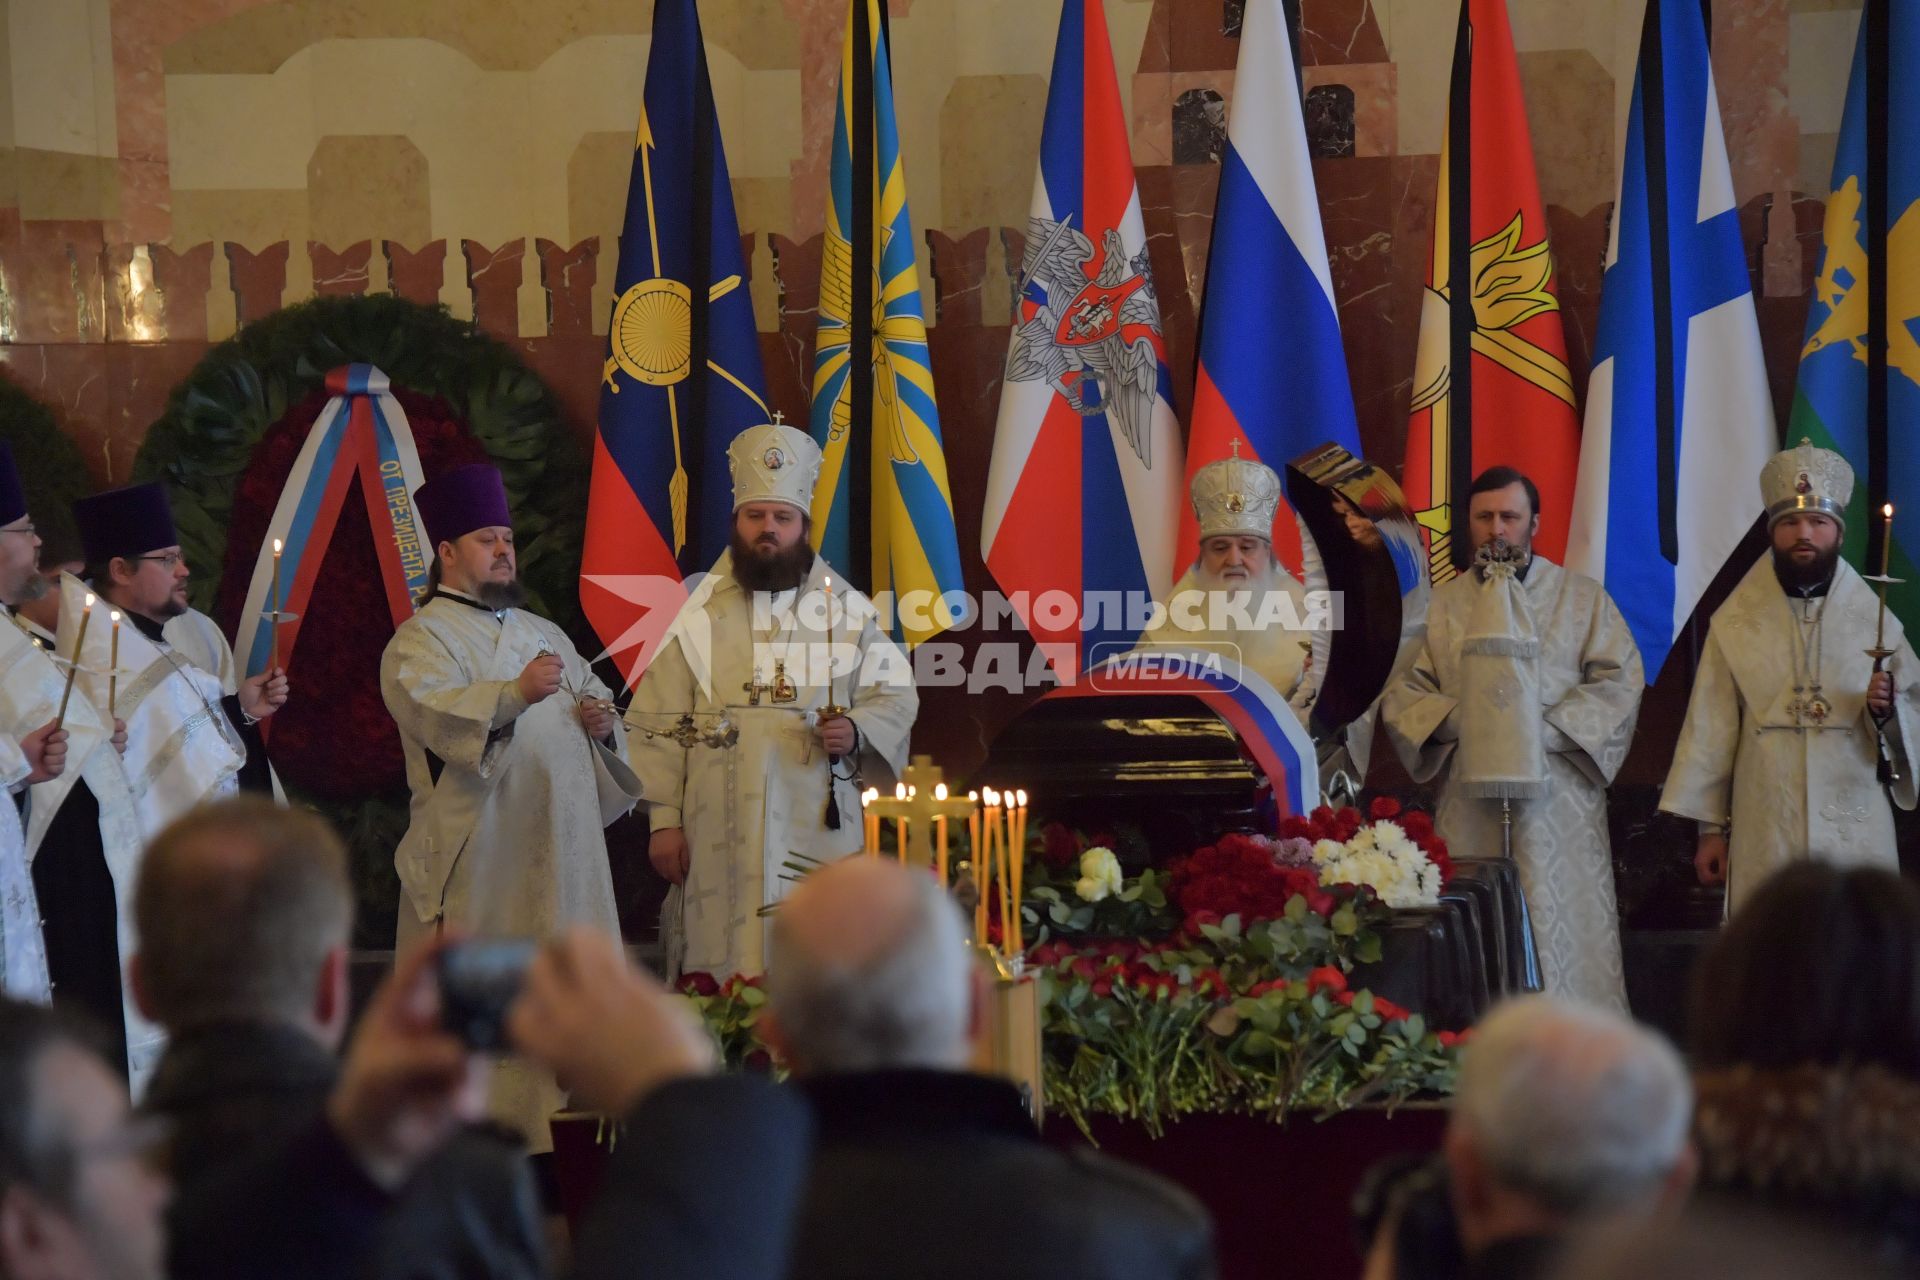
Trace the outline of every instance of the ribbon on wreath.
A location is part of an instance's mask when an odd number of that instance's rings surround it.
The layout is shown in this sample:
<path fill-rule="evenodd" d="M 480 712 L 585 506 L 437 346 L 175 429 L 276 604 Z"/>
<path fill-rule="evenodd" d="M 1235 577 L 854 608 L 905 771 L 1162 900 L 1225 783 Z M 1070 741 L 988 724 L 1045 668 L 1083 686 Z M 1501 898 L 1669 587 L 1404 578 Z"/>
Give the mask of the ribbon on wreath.
<path fill-rule="evenodd" d="M 405 411 L 391 394 L 388 376 L 374 365 L 355 363 L 331 370 L 324 381 L 332 396 L 316 419 L 282 490 L 256 560 L 234 649 L 249 676 L 266 670 L 271 661 L 273 634 L 263 615 L 276 608 L 283 613 L 305 614 L 348 492 L 357 483 L 364 498 L 392 620 L 396 627 L 414 614 L 414 602 L 425 589 L 432 552 L 416 515 L 412 495 L 425 480 Z M 280 663 L 289 664 L 302 621 L 296 617 L 281 626 Z M 273 602 L 275 539 L 283 544 L 280 572 L 282 600 Z"/>

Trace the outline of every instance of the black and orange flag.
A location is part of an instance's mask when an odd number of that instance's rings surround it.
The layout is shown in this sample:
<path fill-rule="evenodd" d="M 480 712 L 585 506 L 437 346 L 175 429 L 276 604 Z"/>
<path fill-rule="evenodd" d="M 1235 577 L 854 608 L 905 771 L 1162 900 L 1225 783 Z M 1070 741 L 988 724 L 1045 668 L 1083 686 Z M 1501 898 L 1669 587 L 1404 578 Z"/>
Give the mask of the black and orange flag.
<path fill-rule="evenodd" d="M 1532 477 L 1542 493 L 1542 521 L 1535 548 L 1552 560 L 1563 559 L 1578 467 L 1580 430 L 1528 126 L 1505 0 L 1463 0 L 1455 49 L 1402 484 L 1427 537 L 1430 574 L 1435 584 L 1451 577 L 1467 560 L 1466 493 L 1475 474 L 1491 465 L 1510 465 Z"/>

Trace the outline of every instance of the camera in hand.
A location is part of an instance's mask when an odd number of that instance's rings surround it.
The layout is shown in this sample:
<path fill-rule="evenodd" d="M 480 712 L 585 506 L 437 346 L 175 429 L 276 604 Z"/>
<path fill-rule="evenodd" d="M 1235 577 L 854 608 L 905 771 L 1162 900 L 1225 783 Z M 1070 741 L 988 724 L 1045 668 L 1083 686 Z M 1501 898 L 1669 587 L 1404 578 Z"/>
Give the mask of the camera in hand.
<path fill-rule="evenodd" d="M 520 991 L 526 973 L 539 947 L 533 940 L 468 940 L 450 945 L 438 955 L 438 972 L 443 1026 L 471 1049 L 496 1053 L 508 1048 L 505 1024 L 508 1010 Z"/>

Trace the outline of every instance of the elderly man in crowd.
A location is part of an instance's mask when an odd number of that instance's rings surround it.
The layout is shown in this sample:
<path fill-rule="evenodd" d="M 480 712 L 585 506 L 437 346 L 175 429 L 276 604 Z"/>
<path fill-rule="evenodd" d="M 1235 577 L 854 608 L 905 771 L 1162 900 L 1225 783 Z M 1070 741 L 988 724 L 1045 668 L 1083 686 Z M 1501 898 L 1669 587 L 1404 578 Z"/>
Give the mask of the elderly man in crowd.
<path fill-rule="evenodd" d="M 984 1008 L 984 978 L 968 951 L 958 910 L 932 879 L 890 862 L 853 858 L 808 876 L 777 912 L 772 937 L 768 1039 L 779 1047 L 815 1108 L 819 1144 L 797 1229 L 791 1276 L 947 1278 L 1094 1276 L 1185 1280 L 1215 1273 L 1210 1222 L 1191 1197 L 1150 1174 L 1090 1153 L 1066 1154 L 1042 1142 L 1014 1085 L 967 1070 Z"/>
<path fill-rule="evenodd" d="M 1538 995 L 1505 1002 L 1481 1023 L 1463 1063 L 1444 1146 L 1469 1277 L 1548 1276 L 1569 1235 L 1576 1232 L 1678 1210 L 1691 1190 L 1697 1161 L 1688 1137 L 1692 1097 L 1685 1069 L 1676 1051 L 1659 1035 L 1609 1011 Z"/>

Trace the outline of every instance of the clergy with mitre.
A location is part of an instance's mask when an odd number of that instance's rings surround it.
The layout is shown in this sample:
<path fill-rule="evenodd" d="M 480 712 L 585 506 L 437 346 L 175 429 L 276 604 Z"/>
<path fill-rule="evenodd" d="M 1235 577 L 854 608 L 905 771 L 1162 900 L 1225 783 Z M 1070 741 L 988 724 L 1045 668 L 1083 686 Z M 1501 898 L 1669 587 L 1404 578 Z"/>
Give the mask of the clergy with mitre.
<path fill-rule="evenodd" d="M 31 885 L 0 872 L 8 989 L 13 991 L 16 958 L 24 979 L 43 962 L 56 1002 L 70 1004 L 91 1014 L 110 1036 L 109 1058 L 125 1066 L 136 1088 L 151 1070 L 164 1043 L 159 1030 L 141 1018 L 124 985 L 121 956 L 133 952 L 131 897 L 145 838 L 121 755 L 126 738 L 78 688 L 59 719 L 67 682 L 62 666 L 20 626 L 16 608 L 49 587 L 36 566 L 39 544 L 9 449 L 0 441 L 0 731 L 21 746 L 28 772 L 9 779 L 10 798 L 20 817 Z M 25 934 L 28 923 L 40 932 L 38 949 Z"/>
<path fill-rule="evenodd" d="M 1196 470 L 1189 493 L 1199 526 L 1199 556 L 1170 593 L 1166 615 L 1142 636 L 1141 648 L 1194 649 L 1232 657 L 1270 683 L 1305 722 L 1318 687 L 1312 660 L 1316 639 L 1305 586 L 1275 560 L 1270 534 L 1283 495 L 1278 474 L 1257 460 L 1239 458 L 1236 439 L 1232 455 Z M 1302 538 L 1311 558 L 1312 539 Z M 1321 628 L 1319 638 L 1330 639 Z"/>
<path fill-rule="evenodd" d="M 744 431 L 728 447 L 734 504 L 730 547 L 684 603 L 634 694 L 628 722 L 649 737 L 635 752 L 650 811 L 650 860 L 673 885 L 662 920 L 670 972 L 753 973 L 765 967 L 767 912 L 807 868 L 862 848 L 861 785 L 890 788 L 906 760 L 918 700 L 906 654 L 879 628 L 872 604 L 816 556 L 808 540 L 810 503 L 821 463 L 820 449 L 807 434 L 777 421 Z"/>
<path fill-rule="evenodd" d="M 186 603 L 190 569 L 182 553 L 164 486 L 156 482 L 100 493 L 78 500 L 73 509 L 86 561 L 88 582 L 64 576 L 57 651 L 80 662 L 75 684 L 97 707 L 108 708 L 128 725 L 127 767 L 142 825 L 150 836 L 195 805 L 245 789 L 269 792 L 273 787 L 258 724 L 285 703 L 289 691 L 285 673 L 276 670 L 239 681 L 228 641 L 212 621 Z"/>
<path fill-rule="evenodd" d="M 415 495 L 416 509 L 435 552 L 427 598 L 390 640 L 380 665 L 383 698 L 400 731 L 411 793 L 410 824 L 394 855 L 403 891 L 397 934 L 401 948 L 439 925 L 478 935 L 546 937 L 573 925 L 589 925 L 618 937 L 618 921 L 603 828 L 631 809 L 641 793 L 608 692 L 559 626 L 524 609 L 505 483 L 492 465 L 471 463 L 428 480 Z M 491 1104 L 494 1115 L 518 1127 L 537 1151 L 550 1148 L 548 1117 L 564 1102 L 551 1077 L 517 1058 L 495 1067 Z"/>
<path fill-rule="evenodd" d="M 1435 823 L 1456 856 L 1494 856 L 1510 843 L 1532 922 L 1545 988 L 1551 993 L 1627 1012 L 1605 791 L 1627 756 L 1644 684 L 1642 661 L 1623 616 L 1599 582 L 1553 563 L 1531 550 L 1540 517 L 1537 488 L 1511 467 L 1484 471 L 1469 488 L 1469 525 L 1476 565 L 1432 591 L 1424 646 L 1411 666 L 1387 686 L 1380 713 L 1398 755 L 1416 782 L 1436 780 L 1440 798 Z"/>
<path fill-rule="evenodd" d="M 1803 442 L 1771 458 L 1760 474 L 1773 551 L 1756 563 L 1713 616 L 1660 808 L 1699 821 L 1695 868 L 1703 884 L 1729 883 L 1728 905 L 1733 911 L 1767 876 L 1792 861 L 1812 857 L 1840 863 L 1899 866 L 1889 795 L 1875 776 L 1883 749 L 1895 766 L 1891 795 L 1905 810 L 1916 807 L 1916 732 L 1920 732 L 1920 666 L 1896 616 L 1883 613 L 1872 589 L 1839 555 L 1854 473 L 1841 455 Z M 1880 669 L 1869 651 L 1882 646 L 1888 651 Z"/>

